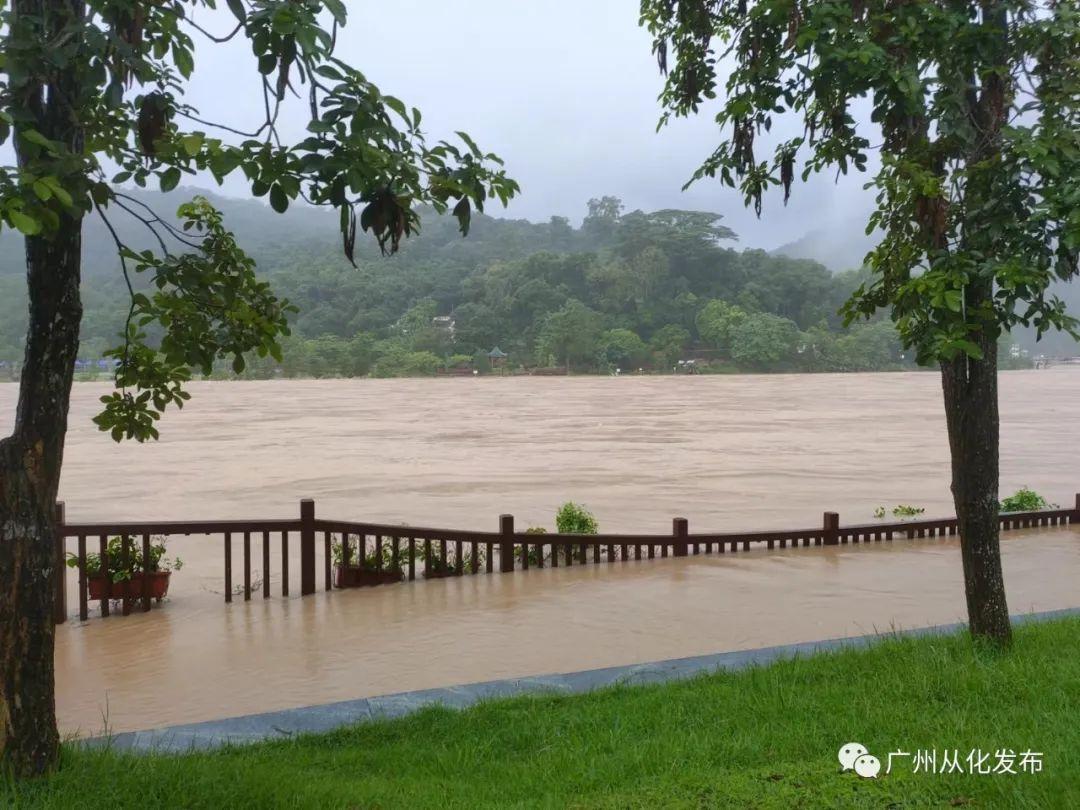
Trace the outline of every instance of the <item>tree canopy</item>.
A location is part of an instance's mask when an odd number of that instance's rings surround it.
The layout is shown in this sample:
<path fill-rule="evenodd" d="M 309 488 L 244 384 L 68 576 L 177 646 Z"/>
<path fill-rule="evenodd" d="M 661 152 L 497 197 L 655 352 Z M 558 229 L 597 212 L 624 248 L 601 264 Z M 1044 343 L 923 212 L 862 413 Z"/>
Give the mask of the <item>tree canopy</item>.
<path fill-rule="evenodd" d="M 5 225 L 27 236 L 49 236 L 92 211 L 104 222 L 124 277 L 128 303 L 122 340 L 104 354 L 116 360 L 117 391 L 107 397 L 98 423 L 116 435 L 142 440 L 158 435 L 154 423 L 168 404 L 183 405 L 183 385 L 195 370 L 208 375 L 220 358 L 242 372 L 248 353 L 281 359 L 277 336 L 289 333 L 285 315 L 294 309 L 254 275 L 254 265 L 205 197 L 181 209 L 178 225 L 129 192 L 124 184 L 174 190 L 185 176 L 208 175 L 220 183 L 234 173 L 243 175 L 255 197 L 265 197 L 274 211 L 283 213 L 296 201 L 336 209 L 343 254 L 354 262 L 357 231 L 371 232 L 384 255 L 397 252 L 403 239 L 419 229 L 418 204 L 453 213 L 462 234 L 468 233 L 474 208 L 482 212 L 488 198 L 505 202 L 518 190 L 495 155 L 483 152 L 466 133 L 430 144 L 418 110 L 381 91 L 358 70 L 334 56 L 338 31 L 346 22 L 346 6 L 338 0 L 228 0 L 235 27 L 220 36 L 211 35 L 196 19 L 199 10 L 215 7 L 209 0 L 91 4 L 80 14 L 47 3 L 18 3 L 3 11 L 4 45 L 0 143 L 14 137 L 20 165 L 0 174 L 0 215 Z M 218 43 L 242 36 L 252 45 L 252 70 L 259 76 L 266 117 L 246 131 L 236 122 L 207 121 L 183 96 L 195 68 L 197 36 Z M 306 114 L 307 135 L 296 143 L 284 142 L 277 126 L 290 97 L 289 115 Z M 114 221 L 129 216 L 148 231 L 150 245 L 138 251 L 121 237 Z M 44 131 L 49 115 L 64 115 L 79 134 L 68 141 Z M 63 95 L 63 110 L 49 98 L 49 91 Z M 134 278 L 146 279 L 137 291 Z"/>
<path fill-rule="evenodd" d="M 894 334 L 885 352 L 855 350 L 841 357 L 827 345 L 844 335 L 857 345 L 866 335 L 860 327 L 844 333 L 838 308 L 864 276 L 857 271 L 833 273 L 815 262 L 741 248 L 719 227 L 716 215 L 697 212 L 631 212 L 614 215 L 603 237 L 585 225 L 534 223 L 474 215 L 469 238 L 462 240 L 454 222 L 428 209 L 420 210 L 421 230 L 390 260 L 382 259 L 377 244 L 357 244 L 353 266 L 319 236 L 332 226 L 331 217 L 307 206 L 292 207 L 282 216 L 257 203 L 210 196 L 213 208 L 220 210 L 255 263 L 255 276 L 292 304 L 284 314 L 292 334 L 280 338 L 281 362 L 272 356 L 248 358 L 240 375 L 358 376 L 427 373 L 457 357 L 469 356 L 478 370 L 487 370 L 483 354 L 497 344 L 509 353 L 510 367 L 565 363 L 561 353 L 543 352 L 539 340 L 549 317 L 574 300 L 592 311 L 597 329 L 584 333 L 586 347 L 570 365 L 578 371 L 649 368 L 669 370 L 683 356 L 698 356 L 698 368 L 721 370 L 867 370 L 910 367 Z M 94 371 L 126 319 L 126 289 L 113 257 L 100 248 L 111 236 L 96 213 L 87 217 L 83 293 L 86 308 L 79 356 L 87 373 Z M 768 313 L 791 321 L 803 337 L 783 357 L 735 360 L 711 319 L 721 310 Z M 9 289 L 12 297 L 0 296 L 0 310 L 10 309 L 10 339 L 0 330 L 0 361 L 19 359 L 25 320 L 21 269 L 14 261 L 18 253 L 0 251 L 0 290 Z M 181 188 L 169 193 L 130 191 L 131 196 L 160 211 L 180 205 L 192 192 Z M 122 240 L 141 251 L 153 246 L 138 222 L 120 221 L 115 224 Z M 654 336 L 669 325 L 690 333 L 679 351 L 659 352 Z M 439 362 L 413 362 L 412 352 L 432 353 Z M 152 322 L 145 328 L 151 346 L 162 334 Z M 215 375 L 236 375 L 229 363 Z M 135 291 L 145 291 L 147 284 L 136 276 Z M 0 235 L 0 248 L 14 237 Z"/>
<path fill-rule="evenodd" d="M 1004 330 L 1019 325 L 1076 332 L 1077 324 L 1053 289 L 1053 281 L 1075 277 L 1080 256 L 1080 204 L 1075 181 L 1080 172 L 1080 12 L 1074 3 L 1003 0 L 944 3 L 843 2 L 644 0 L 641 19 L 654 37 L 654 52 L 668 77 L 662 97 L 663 117 L 687 116 L 722 95 L 715 119 L 725 138 L 691 178 L 715 177 L 740 191 L 760 215 L 766 189 L 779 186 L 786 202 L 797 176 L 825 170 L 865 170 L 869 151 L 879 150 L 883 165 L 869 183 L 879 194 L 866 231 L 878 238 L 868 262 L 875 272 L 845 306 L 849 321 L 888 308 L 904 341 L 925 364 L 964 354 L 979 358 Z M 768 136 L 775 124 L 794 116 L 802 125 L 802 134 L 785 139 Z M 873 126 L 859 126 L 852 107 L 860 99 L 871 100 Z M 966 292 L 974 284 L 990 283 L 994 292 L 970 307 Z M 776 284 L 765 282 L 760 290 L 776 291 Z"/>
<path fill-rule="evenodd" d="M 780 187 L 786 203 L 797 177 L 825 170 L 865 172 L 871 151 L 881 157 L 868 185 L 878 193 L 866 228 L 877 244 L 867 256 L 871 274 L 843 307 L 848 323 L 887 309 L 904 343 L 921 363 L 940 365 L 952 462 L 952 485 L 961 538 L 969 621 L 973 633 L 1007 644 L 1011 630 L 1000 559 L 997 516 L 999 436 L 997 381 L 999 338 L 1017 325 L 1034 327 L 1037 337 L 1054 328 L 1077 336 L 1078 322 L 1054 293 L 1054 282 L 1072 279 L 1080 268 L 1080 7 L 1060 0 L 952 0 L 945 2 L 794 0 L 642 0 L 641 21 L 652 34 L 660 70 L 666 74 L 661 121 L 693 114 L 715 99 L 721 141 L 693 175 L 737 187 L 760 216 L 766 189 Z M 862 101 L 871 105 L 871 122 L 860 121 L 853 108 Z M 784 119 L 790 137 L 770 134 Z M 780 332 L 758 329 L 754 344 L 766 335 Z M 768 295 L 776 285 L 751 292 Z"/>

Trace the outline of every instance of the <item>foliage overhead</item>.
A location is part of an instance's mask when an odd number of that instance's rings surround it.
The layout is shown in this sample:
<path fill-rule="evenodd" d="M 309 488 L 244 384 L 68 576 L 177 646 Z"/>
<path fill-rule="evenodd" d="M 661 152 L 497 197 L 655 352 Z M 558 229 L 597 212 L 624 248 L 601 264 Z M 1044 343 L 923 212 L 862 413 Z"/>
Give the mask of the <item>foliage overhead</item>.
<path fill-rule="evenodd" d="M 454 213 L 462 235 L 469 232 L 473 210 L 482 211 L 489 198 L 505 203 L 519 190 L 493 154 L 486 154 L 462 131 L 455 141 L 427 142 L 418 110 L 381 91 L 360 72 L 333 55 L 347 12 L 342 0 L 227 0 L 231 28 L 216 36 L 199 23 L 222 24 L 214 0 L 88 1 L 85 14 L 51 14 L 49 4 L 0 5 L 0 23 L 8 33 L 0 46 L 0 143 L 14 138 L 20 162 L 0 172 L 0 220 L 27 236 L 50 236 L 72 218 L 80 219 L 94 209 L 110 226 L 124 268 L 148 275 L 154 295 L 137 292 L 129 282 L 130 307 L 122 346 L 116 347 L 118 392 L 108 397 L 97 424 L 117 437 L 156 438 L 154 423 L 168 404 L 183 404 L 183 385 L 193 369 L 206 370 L 219 358 L 229 358 L 236 369 L 243 369 L 245 353 L 276 354 L 289 306 L 255 278 L 253 266 L 205 199 L 181 211 L 185 229 L 177 229 L 120 188 L 124 183 L 170 191 L 186 176 L 209 174 L 219 183 L 237 172 L 280 214 L 296 202 L 336 208 L 344 255 L 354 261 L 357 231 L 371 232 L 383 253 L 394 253 L 417 228 L 419 204 Z M 209 122 L 185 98 L 185 86 L 196 68 L 196 37 L 212 45 L 243 37 L 250 45 L 265 112 L 264 120 L 246 131 L 235 122 Z M 120 241 L 112 219 L 127 215 L 139 221 L 155 238 L 154 250 L 136 253 Z M 52 140 L 36 128 L 45 111 L 66 117 L 80 133 L 71 144 Z M 307 136 L 295 143 L 283 142 L 277 124 L 291 97 L 297 99 L 289 114 L 307 116 Z M 157 346 L 147 341 L 143 327 L 156 322 L 166 332 Z"/>
<path fill-rule="evenodd" d="M 877 191 L 877 206 L 866 227 L 882 236 L 867 258 L 875 277 L 856 291 L 845 311 L 849 321 L 889 307 L 905 345 L 915 348 L 920 362 L 948 361 L 961 355 L 979 359 L 1004 329 L 1031 324 L 1039 335 L 1054 328 L 1076 333 L 1077 323 L 1050 289 L 1052 282 L 1076 276 L 1080 244 L 1080 8 L 1073 2 L 1017 0 L 936 3 L 871 0 L 856 3 L 790 0 L 642 0 L 640 21 L 651 32 L 660 68 L 666 73 L 661 126 L 673 116 L 688 116 L 721 96 L 715 117 L 724 139 L 691 178 L 715 177 L 740 191 L 760 215 L 764 191 L 779 186 L 786 202 L 796 178 L 824 170 L 866 169 L 869 152 L 880 150 L 881 166 L 868 185 Z M 768 133 L 786 117 L 801 123 L 802 135 L 781 140 Z M 864 98 L 872 105 L 872 126 L 859 126 L 851 108 Z"/>

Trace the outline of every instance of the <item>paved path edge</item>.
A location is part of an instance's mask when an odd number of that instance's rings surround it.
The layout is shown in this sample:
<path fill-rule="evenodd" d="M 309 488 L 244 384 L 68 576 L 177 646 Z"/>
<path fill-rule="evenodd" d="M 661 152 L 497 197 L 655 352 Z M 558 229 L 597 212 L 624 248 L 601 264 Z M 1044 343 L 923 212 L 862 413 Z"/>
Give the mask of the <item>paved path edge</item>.
<path fill-rule="evenodd" d="M 504 679 L 440 688 L 405 692 L 133 732 L 126 732 L 77 740 L 78 745 L 142 753 L 182 753 L 325 732 L 361 722 L 400 717 L 434 704 L 459 709 L 487 700 L 536 693 L 578 694 L 610 686 L 664 683 L 719 671 L 731 671 L 831 650 L 865 647 L 888 637 L 916 637 L 957 632 L 967 625 L 951 624 L 775 646 L 566 673 Z M 1012 616 L 1013 623 L 1022 624 L 1080 615 L 1080 607 Z"/>

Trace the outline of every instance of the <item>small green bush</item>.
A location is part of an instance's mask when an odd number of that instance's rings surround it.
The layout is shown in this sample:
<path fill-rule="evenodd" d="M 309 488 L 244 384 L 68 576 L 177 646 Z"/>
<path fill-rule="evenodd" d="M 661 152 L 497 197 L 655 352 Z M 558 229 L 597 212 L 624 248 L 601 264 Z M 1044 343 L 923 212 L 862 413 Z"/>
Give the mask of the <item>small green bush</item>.
<path fill-rule="evenodd" d="M 561 506 L 556 515 L 556 526 L 559 534 L 582 534 L 593 535 L 598 534 L 598 524 L 594 515 L 583 505 L 568 501 Z"/>
<path fill-rule="evenodd" d="M 1000 503 L 1000 512 L 1019 512 L 1036 511 L 1051 508 L 1057 508 L 1057 504 L 1051 504 L 1041 495 L 1025 486 L 1017 490 L 1014 494 L 1003 499 Z"/>
<path fill-rule="evenodd" d="M 891 510 L 891 514 L 895 517 L 900 519 L 909 518 L 913 518 L 926 512 L 924 508 L 903 504 L 899 504 Z M 878 506 L 873 511 L 874 517 L 878 519 L 883 519 L 886 515 L 886 506 Z"/>
<path fill-rule="evenodd" d="M 904 504 L 900 504 L 893 509 L 892 513 L 894 516 L 899 518 L 912 517 L 925 513 L 925 508 L 908 505 Z"/>
<path fill-rule="evenodd" d="M 410 557 L 408 543 L 400 543 L 398 558 L 395 566 L 392 543 L 392 537 L 383 537 L 379 555 L 374 548 L 368 549 L 365 538 L 364 559 L 362 565 L 359 560 L 360 542 L 358 537 L 349 536 L 349 567 L 363 567 L 373 571 L 376 567 L 388 572 L 401 571 L 408 564 Z M 331 551 L 333 565 L 342 565 L 344 556 L 342 543 L 340 535 L 333 535 Z M 422 560 L 422 549 L 417 548 L 415 557 Z"/>
<path fill-rule="evenodd" d="M 118 536 L 109 538 L 107 547 L 108 575 L 112 582 L 116 583 L 131 580 L 143 572 L 143 551 L 138 538 L 130 538 L 127 565 L 124 564 L 122 538 Z M 184 566 L 180 557 L 166 558 L 166 541 L 164 536 L 154 536 L 151 541 L 150 550 L 149 571 L 153 573 L 159 572 L 178 571 Z M 100 555 L 96 553 L 86 553 L 86 573 L 88 577 L 95 578 L 103 575 Z M 78 556 L 69 552 L 66 556 L 67 567 L 77 568 L 79 563 Z"/>

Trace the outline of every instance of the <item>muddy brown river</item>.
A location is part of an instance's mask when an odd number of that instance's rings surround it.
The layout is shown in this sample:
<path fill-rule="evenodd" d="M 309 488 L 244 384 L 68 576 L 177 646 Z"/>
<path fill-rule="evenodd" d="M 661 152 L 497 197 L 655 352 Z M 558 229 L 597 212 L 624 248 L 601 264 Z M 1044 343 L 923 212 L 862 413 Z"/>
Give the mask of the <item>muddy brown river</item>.
<path fill-rule="evenodd" d="M 294 517 L 301 497 L 313 497 L 320 517 L 495 530 L 499 513 L 513 513 L 519 525 L 553 526 L 554 510 L 568 498 L 586 503 L 604 531 L 669 532 L 673 515 L 688 517 L 691 531 L 819 526 L 823 510 L 839 511 L 842 523 L 871 522 L 875 506 L 905 503 L 925 507 L 929 516 L 951 514 L 947 445 L 937 375 L 912 374 L 226 382 L 193 383 L 191 405 L 165 418 L 159 443 L 116 445 L 89 422 L 105 385 L 76 384 L 62 490 L 70 521 Z M 597 667 L 959 620 L 964 609 L 957 542 L 941 539 L 634 562 L 477 576 L 300 597 L 275 597 L 223 605 L 221 538 L 191 536 L 169 543 L 186 563 L 173 577 L 168 601 L 148 614 L 69 621 L 57 633 L 58 713 L 69 734 L 141 728 L 457 683 Z M 1003 373 L 1001 381 L 1002 491 L 1028 485 L 1065 505 L 1080 488 L 1080 372 L 1065 369 Z M 1010 606 L 1014 612 L 1080 606 L 1080 530 L 1071 527 L 1008 533 L 1002 542 Z M 16 387 L 0 384 L 0 415 L 13 419 Z M 71 575 L 68 605 L 78 606 Z"/>

